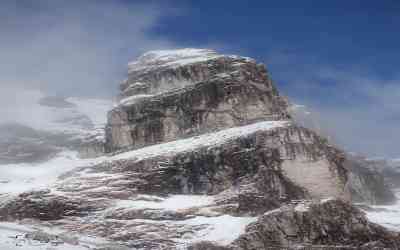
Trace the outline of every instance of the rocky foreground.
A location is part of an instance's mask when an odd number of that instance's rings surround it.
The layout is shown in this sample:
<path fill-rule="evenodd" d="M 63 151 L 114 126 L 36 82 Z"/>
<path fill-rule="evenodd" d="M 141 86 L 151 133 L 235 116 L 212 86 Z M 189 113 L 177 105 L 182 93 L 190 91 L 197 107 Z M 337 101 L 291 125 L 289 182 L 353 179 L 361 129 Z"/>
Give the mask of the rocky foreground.
<path fill-rule="evenodd" d="M 106 155 L 81 162 L 73 169 L 65 172 L 46 188 L 15 194 L 2 194 L 0 202 L 0 221 L 37 227 L 12 240 L 17 243 L 35 241 L 50 245 L 56 249 L 169 249 L 256 249 L 316 247 L 335 247 L 339 249 L 396 249 L 400 242 L 399 235 L 368 221 L 363 212 L 351 205 L 351 201 L 373 204 L 393 202 L 394 197 L 379 173 L 364 167 L 364 161 L 354 159 L 315 132 L 297 124 L 288 112 L 289 102 L 279 94 L 264 66 L 249 58 L 219 54 L 210 50 L 185 49 L 181 50 L 148 52 L 129 65 L 128 79 L 122 83 L 119 103 L 109 112 L 104 144 L 90 142 L 80 149 L 87 158 L 105 150 Z M 82 236 L 90 236 L 90 240 Z"/>

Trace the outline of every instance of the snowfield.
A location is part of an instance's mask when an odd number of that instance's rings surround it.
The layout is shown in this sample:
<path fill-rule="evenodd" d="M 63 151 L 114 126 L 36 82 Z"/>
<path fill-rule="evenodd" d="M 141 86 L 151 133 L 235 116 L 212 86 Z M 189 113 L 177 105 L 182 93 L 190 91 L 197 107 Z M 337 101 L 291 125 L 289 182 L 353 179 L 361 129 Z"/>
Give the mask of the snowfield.
<path fill-rule="evenodd" d="M 50 188 L 57 180 L 59 176 L 78 167 L 89 166 L 100 162 L 106 158 L 88 159 L 80 159 L 77 152 L 65 151 L 59 154 L 54 158 L 46 162 L 34 164 L 25 163 L 19 164 L 12 164 L 0 165 L 0 194 L 16 194 L 38 189 Z"/>
<path fill-rule="evenodd" d="M 156 197 L 158 196 L 152 196 L 142 195 L 133 200 L 121 200 L 117 202 L 116 207 L 119 208 L 129 208 L 142 209 L 146 208 L 151 209 L 159 209 L 163 210 L 174 211 L 196 207 L 209 205 L 213 203 L 214 199 L 212 196 L 202 195 L 173 195 L 166 198 Z"/>

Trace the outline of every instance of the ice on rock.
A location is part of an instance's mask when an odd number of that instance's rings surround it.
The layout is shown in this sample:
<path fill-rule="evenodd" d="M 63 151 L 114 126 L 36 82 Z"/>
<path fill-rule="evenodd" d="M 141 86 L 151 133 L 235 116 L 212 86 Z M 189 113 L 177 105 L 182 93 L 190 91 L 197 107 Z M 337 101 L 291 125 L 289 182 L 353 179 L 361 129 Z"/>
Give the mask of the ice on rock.
<path fill-rule="evenodd" d="M 116 207 L 121 208 L 148 209 L 159 209 L 172 211 L 176 211 L 181 209 L 185 209 L 202 206 L 206 206 L 212 204 L 214 200 L 212 196 L 202 195 L 173 195 L 167 198 L 162 198 L 153 196 L 151 197 L 146 197 L 147 200 L 140 200 L 141 196 L 138 200 L 121 200 L 117 202 Z"/>
<path fill-rule="evenodd" d="M 159 155 L 166 155 L 193 150 L 199 147 L 214 146 L 236 138 L 246 136 L 257 131 L 265 131 L 276 128 L 291 125 L 290 121 L 265 121 L 243 126 L 241 126 L 223 130 L 218 132 L 205 134 L 193 137 L 155 145 L 146 147 L 140 149 L 119 154 L 109 158 L 111 160 L 134 159 L 144 159 L 153 157 Z"/>
<path fill-rule="evenodd" d="M 186 49 L 170 50 L 164 50 L 150 51 L 144 54 L 136 61 L 129 63 L 128 66 L 129 72 L 135 71 L 139 71 L 148 69 L 152 66 L 154 67 L 173 66 L 177 66 L 194 63 L 205 61 L 223 56 L 218 54 L 214 50 L 204 49 L 200 49 L 184 48 Z"/>

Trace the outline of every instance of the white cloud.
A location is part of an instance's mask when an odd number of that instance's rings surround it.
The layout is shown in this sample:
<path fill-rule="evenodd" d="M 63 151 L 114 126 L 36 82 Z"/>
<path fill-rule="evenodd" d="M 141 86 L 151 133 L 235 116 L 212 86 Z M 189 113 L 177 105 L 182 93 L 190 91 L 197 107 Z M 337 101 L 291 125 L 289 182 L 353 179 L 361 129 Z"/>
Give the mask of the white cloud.
<path fill-rule="evenodd" d="M 164 16 L 177 14 L 176 10 L 164 6 L 153 4 L 123 4 L 119 1 L 105 1 L 95 0 L 79 1 L 39 0 L 35 1 L 15 0 L 0 1 L 0 106 L 1 122 L 20 120 L 21 112 L 34 118 L 35 114 L 30 114 L 29 106 L 38 91 L 50 95 L 72 96 L 111 97 L 117 94 L 119 82 L 127 76 L 127 62 L 147 50 L 176 47 L 173 43 L 166 39 L 152 37 L 149 32 Z"/>
<path fill-rule="evenodd" d="M 23 88 L 39 88 L 49 93 L 64 95 L 81 95 L 106 94 L 112 91 L 116 92 L 118 82 L 125 74 L 127 61 L 147 49 L 174 47 L 172 43 L 165 39 L 157 39 L 150 36 L 148 31 L 155 25 L 163 15 L 171 14 L 168 9 L 157 5 L 121 4 L 117 1 L 50 1 L 46 0 L 30 1 L 7 1 L 0 2 L 0 31 L 2 39 L 0 45 L 0 85 L 4 93 L 4 86 L 19 86 Z"/>
<path fill-rule="evenodd" d="M 283 94 L 289 95 L 294 102 L 306 105 L 315 115 L 314 119 L 317 119 L 329 134 L 339 145 L 348 150 L 372 156 L 399 157 L 400 151 L 400 76 L 388 79 L 369 70 L 360 70 L 360 66 L 337 68 L 311 60 L 305 57 L 286 55 L 282 56 L 276 55 L 270 57 L 273 64 L 274 57 L 278 59 L 272 68 L 281 70 L 278 77 L 285 82 L 280 84 Z"/>

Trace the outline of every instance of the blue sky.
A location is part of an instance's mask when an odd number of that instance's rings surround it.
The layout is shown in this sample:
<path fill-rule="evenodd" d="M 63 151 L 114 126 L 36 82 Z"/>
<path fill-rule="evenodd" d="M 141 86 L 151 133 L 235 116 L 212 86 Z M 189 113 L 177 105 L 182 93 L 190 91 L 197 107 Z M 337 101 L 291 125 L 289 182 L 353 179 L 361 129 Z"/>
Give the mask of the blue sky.
<path fill-rule="evenodd" d="M 264 1 L 185 1 L 79 0 L 2 0 L 0 4 L 0 54 L 0 83 L 4 93 L 15 91 L 15 88 L 39 88 L 45 92 L 62 95 L 108 96 L 116 94 L 118 82 L 126 76 L 126 63 L 146 50 L 185 47 L 204 47 L 213 48 L 221 52 L 250 56 L 266 64 L 281 92 L 295 102 L 307 105 L 340 145 L 350 150 L 374 156 L 400 157 L 399 147 L 400 135 L 400 74 L 398 69 L 400 62 L 400 0 L 384 0 L 380 1 L 360 0 L 315 1 L 310 0 Z"/>

